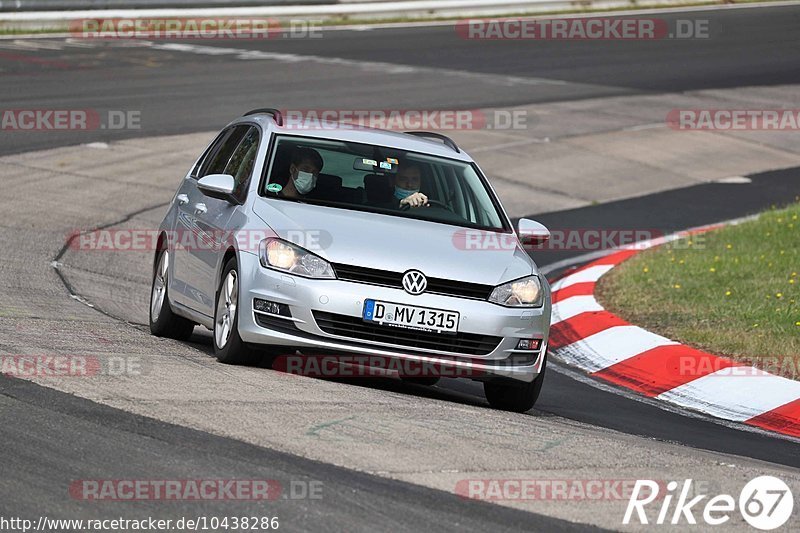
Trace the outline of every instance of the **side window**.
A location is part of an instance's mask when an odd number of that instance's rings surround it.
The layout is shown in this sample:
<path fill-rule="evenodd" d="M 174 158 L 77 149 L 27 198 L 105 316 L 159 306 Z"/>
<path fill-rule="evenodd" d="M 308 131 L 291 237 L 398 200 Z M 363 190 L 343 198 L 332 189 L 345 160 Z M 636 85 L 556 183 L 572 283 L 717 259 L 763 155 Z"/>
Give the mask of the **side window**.
<path fill-rule="evenodd" d="M 251 127 L 247 125 L 241 125 L 228 129 L 224 138 L 214 148 L 209 154 L 201 167 L 197 177 L 203 177 L 210 174 L 220 174 L 224 172 L 235 150 L 244 136 Z"/>
<path fill-rule="evenodd" d="M 253 126 L 247 130 L 240 143 L 233 152 L 223 173 L 233 176 L 235 182 L 234 195 L 242 201 L 245 197 L 247 188 L 252 174 L 259 145 L 260 136 L 257 128 Z"/>
<path fill-rule="evenodd" d="M 200 158 L 193 169 L 190 175 L 194 178 L 197 178 L 201 176 L 201 170 L 209 161 L 212 154 L 216 152 L 227 137 L 231 131 L 225 130 L 218 135 L 205 151 Z"/>

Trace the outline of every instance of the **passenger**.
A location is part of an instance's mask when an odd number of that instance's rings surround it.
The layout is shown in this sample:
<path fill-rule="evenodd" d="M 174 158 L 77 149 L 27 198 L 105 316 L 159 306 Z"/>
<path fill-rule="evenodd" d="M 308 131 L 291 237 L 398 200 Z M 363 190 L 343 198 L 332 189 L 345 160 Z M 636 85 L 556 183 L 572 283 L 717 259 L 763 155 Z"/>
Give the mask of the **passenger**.
<path fill-rule="evenodd" d="M 286 184 L 280 192 L 281 197 L 294 198 L 313 197 L 314 188 L 316 187 L 318 176 L 323 167 L 323 159 L 317 151 L 311 148 L 305 147 L 298 147 L 293 151 L 289 171 L 289 178 Z"/>

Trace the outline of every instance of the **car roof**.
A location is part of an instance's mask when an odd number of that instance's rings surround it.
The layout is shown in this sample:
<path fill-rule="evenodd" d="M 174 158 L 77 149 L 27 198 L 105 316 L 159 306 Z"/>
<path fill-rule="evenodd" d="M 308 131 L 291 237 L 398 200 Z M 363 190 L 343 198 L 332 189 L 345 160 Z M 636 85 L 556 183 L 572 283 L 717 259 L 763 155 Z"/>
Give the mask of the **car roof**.
<path fill-rule="evenodd" d="M 456 150 L 439 139 L 430 139 L 409 134 L 356 125 L 342 124 L 338 127 L 322 128 L 305 128 L 297 125 L 285 126 L 279 126 L 271 115 L 264 113 L 253 113 L 238 118 L 229 125 L 245 122 L 256 122 L 266 129 L 270 129 L 279 134 L 347 141 L 381 146 L 442 157 L 467 162 L 474 161 L 467 153 L 460 149 Z"/>

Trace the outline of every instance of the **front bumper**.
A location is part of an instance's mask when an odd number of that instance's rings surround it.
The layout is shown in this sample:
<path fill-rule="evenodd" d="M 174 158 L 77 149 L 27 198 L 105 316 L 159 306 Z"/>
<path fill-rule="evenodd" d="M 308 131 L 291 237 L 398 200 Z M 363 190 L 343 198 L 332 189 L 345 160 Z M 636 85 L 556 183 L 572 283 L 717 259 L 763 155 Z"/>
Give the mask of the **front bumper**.
<path fill-rule="evenodd" d="M 413 296 L 400 289 L 340 280 L 314 280 L 291 275 L 262 267 L 256 255 L 244 252 L 239 255 L 240 283 L 239 314 L 239 332 L 242 340 L 248 343 L 292 347 L 309 354 L 349 353 L 397 358 L 418 363 L 441 365 L 461 370 L 475 379 L 509 378 L 530 383 L 540 373 L 547 345 L 550 319 L 549 290 L 543 308 L 533 309 L 506 308 L 485 301 L 432 294 Z M 460 312 L 459 333 L 498 338 L 496 346 L 478 354 L 443 349 L 427 344 L 423 347 L 383 340 L 379 341 L 333 334 L 322 330 L 314 316 L 314 312 L 361 319 L 364 302 L 366 298 Z M 252 301 L 256 298 L 287 305 L 292 315 L 291 319 L 262 313 L 254 310 Z M 520 338 L 542 338 L 540 351 L 520 351 L 515 349 Z"/>

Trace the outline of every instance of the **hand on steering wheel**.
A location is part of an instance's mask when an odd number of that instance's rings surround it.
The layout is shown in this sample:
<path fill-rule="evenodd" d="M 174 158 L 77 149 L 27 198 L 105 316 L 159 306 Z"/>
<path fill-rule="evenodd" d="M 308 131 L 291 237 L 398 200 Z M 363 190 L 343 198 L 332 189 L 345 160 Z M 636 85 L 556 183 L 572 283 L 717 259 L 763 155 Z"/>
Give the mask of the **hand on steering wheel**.
<path fill-rule="evenodd" d="M 406 197 L 400 201 L 400 207 L 404 210 L 411 208 L 421 207 L 428 204 L 428 199 L 426 195 L 420 192 L 416 192 Z"/>
<path fill-rule="evenodd" d="M 436 206 L 445 209 L 449 211 L 453 211 L 451 207 L 440 201 L 428 199 L 427 196 L 422 193 L 417 192 L 402 200 L 401 199 L 400 205 L 401 209 L 405 211 L 413 207 L 427 206 L 425 207 Z"/>

